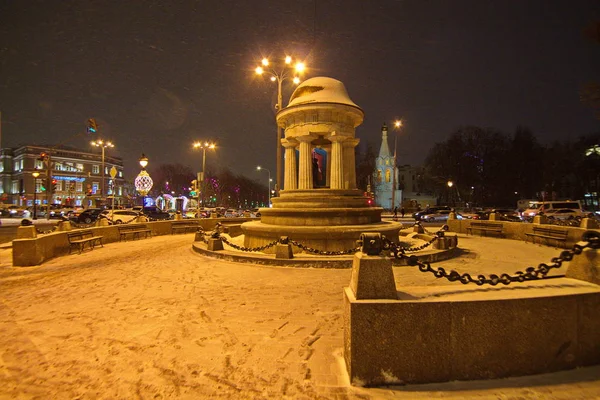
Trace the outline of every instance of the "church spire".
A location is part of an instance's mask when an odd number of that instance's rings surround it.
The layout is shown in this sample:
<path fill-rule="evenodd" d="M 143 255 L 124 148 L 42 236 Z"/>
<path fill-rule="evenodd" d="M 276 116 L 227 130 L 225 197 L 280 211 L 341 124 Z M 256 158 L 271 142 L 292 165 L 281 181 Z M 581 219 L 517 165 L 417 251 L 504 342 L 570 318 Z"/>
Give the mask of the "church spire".
<path fill-rule="evenodd" d="M 392 156 L 388 145 L 388 135 L 387 137 L 388 130 L 387 125 L 384 123 L 382 127 L 382 140 L 379 155 L 380 158 L 384 159 L 389 158 Z"/>

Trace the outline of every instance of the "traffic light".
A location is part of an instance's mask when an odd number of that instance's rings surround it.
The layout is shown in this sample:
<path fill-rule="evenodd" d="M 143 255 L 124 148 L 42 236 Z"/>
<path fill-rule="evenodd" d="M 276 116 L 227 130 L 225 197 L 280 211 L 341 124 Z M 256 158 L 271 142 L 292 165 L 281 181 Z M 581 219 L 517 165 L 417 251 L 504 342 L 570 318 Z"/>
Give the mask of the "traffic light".
<path fill-rule="evenodd" d="M 197 180 L 190 181 L 192 186 L 190 188 L 190 196 L 196 196 L 197 194 Z"/>
<path fill-rule="evenodd" d="M 57 185 L 58 181 L 56 179 L 52 179 L 51 184 L 52 182 L 52 192 L 55 193 L 56 193 L 57 189 Z"/>
<path fill-rule="evenodd" d="M 89 118 L 87 124 L 87 132 L 90 133 L 97 133 L 98 129 L 98 126 L 95 119 L 93 118 Z"/>
<path fill-rule="evenodd" d="M 48 154 L 45 152 L 41 152 L 39 157 L 38 160 L 42 162 L 46 162 L 48 157 Z"/>

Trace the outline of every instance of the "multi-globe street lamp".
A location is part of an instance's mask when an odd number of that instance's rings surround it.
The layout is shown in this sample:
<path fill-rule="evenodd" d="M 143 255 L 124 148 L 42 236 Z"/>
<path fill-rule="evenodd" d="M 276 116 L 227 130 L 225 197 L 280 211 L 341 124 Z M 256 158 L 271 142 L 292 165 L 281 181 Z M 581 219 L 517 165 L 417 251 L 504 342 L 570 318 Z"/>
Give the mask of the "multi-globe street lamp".
<path fill-rule="evenodd" d="M 32 174 L 34 181 L 33 190 L 34 194 L 33 199 L 33 218 L 31 219 L 36 220 L 37 218 L 37 214 L 36 210 L 37 210 L 36 206 L 37 198 L 37 178 L 38 178 L 40 174 L 36 169 Z"/>
<path fill-rule="evenodd" d="M 277 98 L 276 111 L 279 112 L 283 108 L 282 99 L 282 83 L 286 80 L 291 79 L 294 84 L 300 84 L 300 79 L 299 75 L 305 72 L 306 66 L 304 62 L 296 61 L 295 64 L 292 57 L 287 55 L 282 63 L 273 65 L 266 57 L 261 60 L 261 65 L 257 66 L 255 70 L 256 74 L 261 75 L 265 74 L 270 75 L 270 80 L 277 83 Z M 275 189 L 277 194 L 281 187 L 282 165 L 282 147 L 281 140 L 282 136 L 281 129 L 276 123 L 277 128 L 276 161 L 276 184 Z"/>
<path fill-rule="evenodd" d="M 271 180 L 271 173 L 269 169 L 259 166 L 257 166 L 257 171 L 259 171 L 264 170 L 268 172 L 268 207 L 272 206 L 271 205 Z"/>
<path fill-rule="evenodd" d="M 113 148 L 114 144 L 113 143 L 109 141 L 105 141 L 101 139 L 99 139 L 90 142 L 92 146 L 99 147 L 100 147 L 102 151 L 101 155 L 102 169 L 102 174 L 101 193 L 102 197 L 106 197 L 105 188 L 105 149 L 108 148 Z"/>
<path fill-rule="evenodd" d="M 204 207 L 204 187 L 205 189 L 204 180 L 205 175 L 206 155 L 206 149 L 214 150 L 216 148 L 216 144 L 212 142 L 204 141 L 198 141 L 193 144 L 193 148 L 202 150 L 203 154 L 202 161 L 202 170 L 197 176 L 197 182 L 200 187 L 199 188 L 197 201 L 199 209 L 201 203 Z"/>

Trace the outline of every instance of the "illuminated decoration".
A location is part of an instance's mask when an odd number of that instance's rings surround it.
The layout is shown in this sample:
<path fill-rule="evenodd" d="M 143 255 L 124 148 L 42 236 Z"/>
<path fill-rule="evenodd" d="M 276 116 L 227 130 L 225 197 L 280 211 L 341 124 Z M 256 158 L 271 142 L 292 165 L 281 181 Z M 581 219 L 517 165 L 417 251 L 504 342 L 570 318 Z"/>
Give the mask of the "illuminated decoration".
<path fill-rule="evenodd" d="M 587 149 L 586 148 L 585 154 L 586 156 L 590 156 L 594 154 L 599 155 L 600 157 L 600 147 L 599 145 L 595 145 L 591 147 Z"/>
<path fill-rule="evenodd" d="M 142 169 L 136 178 L 135 177 L 134 185 L 136 189 L 141 196 L 146 196 L 153 186 L 153 182 L 150 176 L 145 169 L 148 164 L 148 158 L 143 154 L 139 161 L 140 165 Z"/>
<path fill-rule="evenodd" d="M 146 196 L 151 189 L 153 185 L 153 181 L 148 173 L 143 169 L 138 175 L 135 179 L 134 184 L 137 191 L 141 196 Z"/>

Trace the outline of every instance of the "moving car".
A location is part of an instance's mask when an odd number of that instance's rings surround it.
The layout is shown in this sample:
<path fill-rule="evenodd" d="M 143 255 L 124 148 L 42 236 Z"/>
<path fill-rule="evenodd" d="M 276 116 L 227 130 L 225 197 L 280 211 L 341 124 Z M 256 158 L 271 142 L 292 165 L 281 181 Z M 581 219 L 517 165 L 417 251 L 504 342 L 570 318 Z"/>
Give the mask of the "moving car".
<path fill-rule="evenodd" d="M 583 213 L 578 210 L 574 209 L 565 208 L 563 209 L 554 209 L 549 211 L 545 213 L 549 219 L 564 220 L 573 219 L 577 217 L 582 217 Z"/>
<path fill-rule="evenodd" d="M 171 219 L 171 215 L 167 212 L 163 211 L 157 207 L 155 206 L 146 206 L 141 209 L 141 212 L 150 220 L 167 220 Z"/>
<path fill-rule="evenodd" d="M 449 214 L 453 211 L 449 210 L 440 210 L 439 212 L 430 214 L 423 215 L 421 218 L 421 221 L 426 222 L 434 222 L 447 221 L 449 217 Z M 457 219 L 463 219 L 462 215 L 458 214 L 460 213 L 455 213 Z"/>
<path fill-rule="evenodd" d="M 419 220 L 421 220 L 424 215 L 433 214 L 443 210 L 448 211 L 452 209 L 448 206 L 435 206 L 433 207 L 429 207 L 424 210 L 416 212 L 413 214 L 413 218 L 418 221 Z"/>

